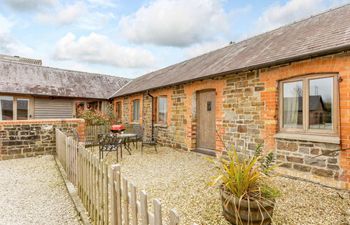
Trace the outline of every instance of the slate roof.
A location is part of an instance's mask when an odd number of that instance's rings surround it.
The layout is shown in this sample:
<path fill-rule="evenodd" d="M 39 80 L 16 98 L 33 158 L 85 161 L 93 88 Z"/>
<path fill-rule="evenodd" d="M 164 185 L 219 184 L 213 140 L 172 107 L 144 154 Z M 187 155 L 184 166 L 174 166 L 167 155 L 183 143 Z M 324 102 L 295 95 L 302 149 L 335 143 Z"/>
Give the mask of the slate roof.
<path fill-rule="evenodd" d="M 167 86 L 184 83 L 189 81 L 198 80 L 216 75 L 261 68 L 304 59 L 316 56 L 331 54 L 345 50 L 350 50 L 350 4 L 349 4 L 312 17 L 242 41 L 197 57 L 162 69 L 142 76 L 134 80 L 111 97 L 116 97 Z"/>
<path fill-rule="evenodd" d="M 0 60 L 0 93 L 8 93 L 25 94 L 45 96 L 66 97 L 103 99 L 107 99 L 123 86 L 129 82 L 129 79 L 112 76 L 91 73 L 66 70 L 17 62 L 3 61 Z"/>

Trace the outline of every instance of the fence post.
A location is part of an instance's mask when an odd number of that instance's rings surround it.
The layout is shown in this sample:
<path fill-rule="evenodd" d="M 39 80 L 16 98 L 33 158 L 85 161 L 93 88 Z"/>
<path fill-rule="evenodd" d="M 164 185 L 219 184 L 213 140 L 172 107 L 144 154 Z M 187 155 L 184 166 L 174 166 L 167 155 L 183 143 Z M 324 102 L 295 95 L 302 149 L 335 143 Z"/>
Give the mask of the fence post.
<path fill-rule="evenodd" d="M 123 176 L 122 180 L 123 186 L 123 192 L 122 192 L 124 204 L 123 206 L 124 222 L 125 225 L 129 225 L 129 206 L 128 202 L 129 204 L 128 189 L 128 182 Z"/>
<path fill-rule="evenodd" d="M 105 220 L 105 224 L 109 224 L 109 204 L 108 200 L 109 196 L 109 191 L 108 186 L 109 180 L 108 171 L 108 167 L 105 163 L 104 166 L 104 185 L 105 191 L 104 202 L 104 206 Z"/>
<path fill-rule="evenodd" d="M 171 209 L 170 212 L 169 219 L 170 217 L 170 224 L 168 225 L 178 225 L 180 221 L 179 218 L 179 217 L 175 209 Z"/>
<path fill-rule="evenodd" d="M 116 164 L 115 164 L 111 166 L 112 173 L 110 181 L 111 187 L 111 225 L 122 225 L 121 221 L 121 203 L 120 180 L 120 165 Z"/>
<path fill-rule="evenodd" d="M 142 225 L 149 225 L 148 209 L 147 196 L 146 192 L 143 189 L 140 193 L 140 203 L 141 213 L 141 217 Z"/>
<path fill-rule="evenodd" d="M 158 199 L 154 199 L 153 201 L 154 213 L 154 225 L 162 225 L 162 220 L 161 205 L 160 201 Z"/>
<path fill-rule="evenodd" d="M 136 188 L 131 182 L 130 184 L 131 200 L 131 209 L 132 221 L 132 225 L 136 225 L 138 224 L 137 207 L 137 199 Z"/>

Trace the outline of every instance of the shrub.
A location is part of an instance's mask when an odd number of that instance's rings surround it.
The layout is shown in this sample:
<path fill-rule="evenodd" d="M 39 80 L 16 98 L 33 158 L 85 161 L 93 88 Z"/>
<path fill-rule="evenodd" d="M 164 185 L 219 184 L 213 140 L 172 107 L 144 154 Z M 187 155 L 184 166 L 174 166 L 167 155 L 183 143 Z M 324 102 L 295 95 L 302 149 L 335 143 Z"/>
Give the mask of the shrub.
<path fill-rule="evenodd" d="M 100 112 L 101 111 L 89 110 L 84 110 L 78 111 L 77 116 L 79 118 L 80 118 L 84 119 L 86 124 L 89 125 L 109 125 L 114 123 L 115 121 L 115 117 L 113 113 L 113 106 L 110 104 L 107 105 L 106 113 Z"/>

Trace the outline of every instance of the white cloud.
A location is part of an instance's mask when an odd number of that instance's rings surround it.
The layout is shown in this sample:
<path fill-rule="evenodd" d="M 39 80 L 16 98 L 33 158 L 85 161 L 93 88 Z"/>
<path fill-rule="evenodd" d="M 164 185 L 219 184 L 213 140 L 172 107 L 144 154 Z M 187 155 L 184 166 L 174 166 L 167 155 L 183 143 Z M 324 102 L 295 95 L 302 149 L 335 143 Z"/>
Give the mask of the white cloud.
<path fill-rule="evenodd" d="M 11 21 L 0 15 L 0 51 L 1 53 L 14 55 L 29 56 L 32 54 L 33 50 L 13 37 L 12 33 L 11 35 L 11 30 L 14 24 L 15 23 Z"/>
<path fill-rule="evenodd" d="M 190 47 L 185 49 L 185 57 L 188 58 L 192 58 L 206 53 L 226 46 L 230 43 L 229 42 L 222 40 L 218 40 L 216 41 L 201 43 L 196 44 Z"/>
<path fill-rule="evenodd" d="M 42 7 L 53 5 L 57 3 L 57 0 L 4 0 L 4 3 L 10 7 L 15 10 L 22 11 L 28 11 L 35 10 Z"/>
<path fill-rule="evenodd" d="M 170 46 L 187 46 L 197 42 L 211 40 L 213 36 L 218 32 L 228 32 L 229 22 L 228 17 L 223 8 L 221 0 L 155 0 L 149 4 L 140 8 L 138 11 L 131 15 L 122 18 L 119 25 L 122 34 L 126 36 L 128 40 L 137 43 L 149 43 L 157 45 Z"/>
<path fill-rule="evenodd" d="M 273 29 L 286 24 L 297 21 L 301 19 L 309 17 L 309 16 L 317 14 L 327 9 L 335 7 L 345 3 L 350 2 L 349 0 L 290 0 L 283 4 L 274 4 L 264 11 L 262 15 L 258 20 L 257 24 L 257 28 L 258 32 L 269 30 Z"/>
<path fill-rule="evenodd" d="M 147 67 L 153 65 L 155 60 L 151 53 L 143 49 L 126 47 L 120 46 L 114 43 L 107 37 L 103 35 L 92 33 L 87 36 L 83 36 L 77 39 L 75 35 L 71 33 L 68 33 L 62 38 L 57 43 L 54 55 L 54 59 L 65 60 L 73 60 L 79 62 L 84 62 L 100 64 L 111 65 L 117 67 L 130 68 Z"/>
<path fill-rule="evenodd" d="M 71 5 L 61 6 L 57 7 L 56 11 L 55 12 L 49 11 L 39 13 L 37 17 L 39 21 L 46 23 L 56 24 L 61 25 L 65 25 L 70 24 L 77 20 L 81 15 L 87 11 L 86 5 L 82 2 L 77 2 Z"/>
<path fill-rule="evenodd" d="M 90 9 L 92 6 L 85 3 L 86 2 L 78 1 L 73 4 L 63 5 L 58 5 L 54 11 L 50 10 L 46 10 L 41 12 L 37 15 L 37 18 L 40 22 L 50 24 L 61 26 L 68 25 L 74 25 L 79 27 L 79 28 L 91 30 L 102 29 L 109 21 L 111 19 L 115 18 L 112 13 L 102 13 L 97 10 L 92 10 Z"/>
<path fill-rule="evenodd" d="M 110 7 L 116 7 L 116 3 L 114 2 L 112 1 L 114 0 L 89 0 L 87 1 L 93 5 L 97 6 Z"/>

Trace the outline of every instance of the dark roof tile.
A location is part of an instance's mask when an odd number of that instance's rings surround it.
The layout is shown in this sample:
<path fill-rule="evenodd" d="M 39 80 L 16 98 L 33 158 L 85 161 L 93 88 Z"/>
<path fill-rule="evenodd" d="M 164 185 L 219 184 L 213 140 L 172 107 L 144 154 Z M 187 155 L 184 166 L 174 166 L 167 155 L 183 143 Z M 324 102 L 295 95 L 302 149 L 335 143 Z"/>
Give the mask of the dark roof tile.
<path fill-rule="evenodd" d="M 90 73 L 67 70 L 15 62 L 4 61 L 0 61 L 0 93 L 5 93 L 28 94 L 32 95 L 55 96 L 63 97 L 86 98 L 107 99 L 122 87 L 130 81 L 129 79 L 112 76 Z"/>
<path fill-rule="evenodd" d="M 244 70 L 261 68 L 272 65 L 288 62 L 313 56 L 322 55 L 350 49 L 350 5 L 346 5 L 341 7 L 295 23 L 274 30 L 248 39 L 208 53 L 186 61 L 149 73 L 134 80 L 116 93 L 113 97 L 135 93 L 152 89 L 186 82 L 204 78 L 215 75 L 222 74 L 234 71 L 237 72 Z"/>

